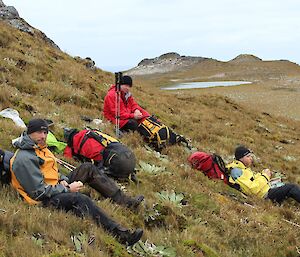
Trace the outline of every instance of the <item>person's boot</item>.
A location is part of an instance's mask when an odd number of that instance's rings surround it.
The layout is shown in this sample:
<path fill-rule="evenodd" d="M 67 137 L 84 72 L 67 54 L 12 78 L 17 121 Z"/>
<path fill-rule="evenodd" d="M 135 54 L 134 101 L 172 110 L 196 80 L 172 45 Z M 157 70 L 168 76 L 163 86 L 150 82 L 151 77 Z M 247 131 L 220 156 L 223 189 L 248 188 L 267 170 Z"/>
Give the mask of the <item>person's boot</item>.
<path fill-rule="evenodd" d="M 127 229 L 120 227 L 116 227 L 112 232 L 117 238 L 118 241 L 122 244 L 127 244 L 125 245 L 130 246 L 132 245 L 139 241 L 143 234 L 143 230 L 139 228 L 137 229 L 132 233 Z"/>
<path fill-rule="evenodd" d="M 113 201 L 121 205 L 128 207 L 129 209 L 136 210 L 141 203 L 144 199 L 144 197 L 143 195 L 139 195 L 135 197 L 130 197 L 126 195 L 120 189 L 112 198 Z"/>

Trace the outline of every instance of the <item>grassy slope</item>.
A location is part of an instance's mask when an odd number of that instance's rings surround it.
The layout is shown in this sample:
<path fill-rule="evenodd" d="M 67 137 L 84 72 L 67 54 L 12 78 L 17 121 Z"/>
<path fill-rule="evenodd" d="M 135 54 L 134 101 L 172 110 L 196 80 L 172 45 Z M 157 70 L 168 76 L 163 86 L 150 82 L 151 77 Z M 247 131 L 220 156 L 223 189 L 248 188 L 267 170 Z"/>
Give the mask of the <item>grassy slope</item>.
<path fill-rule="evenodd" d="M 178 256 L 298 256 L 296 247 L 299 246 L 299 228 L 291 225 L 283 219 L 287 219 L 300 224 L 299 210 L 298 205 L 291 201 L 281 207 L 273 205 L 266 201 L 249 198 L 245 200 L 239 193 L 218 182 L 211 181 L 202 175 L 193 171 L 185 165 L 188 154 L 183 147 L 175 146 L 165 150 L 170 162 L 165 163 L 146 151 L 139 136 L 135 134 L 124 137 L 122 141 L 134 150 L 138 159 L 160 166 L 165 166 L 168 172 L 154 176 L 142 171 L 137 174 L 142 182 L 138 185 L 126 185 L 131 194 L 143 193 L 147 200 L 147 206 L 143 208 L 139 214 L 135 214 L 106 200 L 97 203 L 123 224 L 131 227 L 142 226 L 145 230 L 144 238 L 156 244 L 175 247 Z M 100 119 L 103 99 L 109 83 L 113 81 L 113 75 L 99 70 L 93 71 L 86 69 L 83 63 L 49 46 L 37 37 L 33 37 L 0 23 L 0 89 L 0 108 L 12 107 L 18 110 L 22 118 L 27 122 L 33 116 L 44 117 L 55 121 L 54 133 L 61 138 L 63 126 L 82 128 L 85 124 L 80 118 L 81 114 Z M 201 150 L 216 152 L 224 156 L 226 160 L 231 159 L 234 147 L 241 142 L 253 149 L 262 160 L 255 165 L 258 170 L 270 164 L 272 169 L 284 171 L 290 181 L 300 183 L 299 176 L 300 172 L 299 123 L 254 111 L 249 107 L 238 104 L 223 96 L 201 93 L 170 93 L 158 91 L 149 81 L 137 80 L 133 90 L 134 95 L 145 108 L 158 116 L 177 131 L 191 138 L 194 146 Z M 125 249 L 112 238 L 88 220 L 82 221 L 71 215 L 37 207 L 30 207 L 20 201 L 8 186 L 0 190 L 0 208 L 4 210 L 0 212 L 0 256 L 83 256 L 128 256 Z M 189 204 L 181 208 L 168 204 L 163 204 L 162 221 L 156 226 L 146 225 L 143 221 L 149 207 L 158 202 L 154 192 L 173 189 L 184 194 Z M 18 136 L 21 132 L 10 120 L 0 119 L 0 148 L 11 149 L 10 140 Z M 70 236 L 83 232 L 88 237 L 95 236 L 95 241 L 89 246 L 85 242 L 83 253 L 75 253 Z M 299 158 L 295 161 L 284 161 L 285 156 L 294 156 Z M 104 131 L 112 133 L 113 127 L 106 124 Z M 242 203 L 246 201 L 255 205 L 254 209 Z M 294 143 L 284 144 L 281 140 L 290 140 Z M 32 238 L 40 239 L 40 245 Z M 91 192 L 92 196 L 99 199 L 95 193 Z"/>

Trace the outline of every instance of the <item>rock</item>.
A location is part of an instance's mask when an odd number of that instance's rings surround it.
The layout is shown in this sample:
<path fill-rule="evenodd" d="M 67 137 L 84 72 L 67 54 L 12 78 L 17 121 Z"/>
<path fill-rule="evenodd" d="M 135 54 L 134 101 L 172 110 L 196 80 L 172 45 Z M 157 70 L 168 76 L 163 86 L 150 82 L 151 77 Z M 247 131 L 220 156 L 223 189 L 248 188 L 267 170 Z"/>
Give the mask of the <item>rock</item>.
<path fill-rule="evenodd" d="M 161 55 L 161 56 L 149 59 L 149 58 L 144 59 L 134 68 L 127 71 L 126 74 L 131 75 L 142 75 L 158 73 L 164 73 L 183 69 L 188 68 L 197 63 L 207 60 L 209 60 L 209 58 L 200 57 L 184 56 L 180 56 L 178 53 L 172 52 L 164 54 Z"/>
<path fill-rule="evenodd" d="M 7 23 L 11 25 L 13 27 L 23 32 L 25 32 L 31 35 L 34 35 L 34 29 L 32 28 L 26 23 L 19 19 L 12 19 L 7 22 Z"/>
<path fill-rule="evenodd" d="M 7 19 L 11 19 L 20 18 L 18 13 L 16 9 L 12 6 L 7 6 L 3 5 L 2 7 L 0 4 L 0 19 L 4 20 Z"/>
<path fill-rule="evenodd" d="M 281 142 L 279 143 L 288 144 L 294 144 L 295 142 L 290 139 L 283 139 L 279 141 Z"/>

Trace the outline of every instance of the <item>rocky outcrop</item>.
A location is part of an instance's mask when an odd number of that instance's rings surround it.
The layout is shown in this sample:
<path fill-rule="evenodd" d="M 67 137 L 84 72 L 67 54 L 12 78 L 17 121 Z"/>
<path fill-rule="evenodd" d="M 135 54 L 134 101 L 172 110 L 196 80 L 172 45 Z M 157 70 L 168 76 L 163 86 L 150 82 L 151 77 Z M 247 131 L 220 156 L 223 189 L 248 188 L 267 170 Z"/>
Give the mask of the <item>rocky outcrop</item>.
<path fill-rule="evenodd" d="M 2 2 L 4 1 L 0 0 L 0 21 L 3 21 L 13 27 L 23 32 L 27 33 L 31 35 L 39 34 L 43 39 L 54 47 L 59 49 L 59 47 L 50 39 L 42 32 L 34 28 L 28 24 L 25 20 L 20 17 L 18 12 L 15 7 L 11 6 L 7 6 Z"/>
<path fill-rule="evenodd" d="M 231 63 L 241 63 L 254 62 L 261 61 L 263 60 L 253 55 L 249 54 L 241 54 L 239 55 L 233 59 L 228 62 Z"/>
<path fill-rule="evenodd" d="M 158 73 L 165 73 L 178 70 L 189 68 L 195 64 L 209 59 L 209 58 L 200 57 L 184 56 L 180 56 L 178 53 L 172 52 L 161 55 L 161 56 L 158 57 L 149 59 L 147 58 L 142 60 L 136 67 L 131 69 L 126 72 L 126 74 L 133 75 L 146 75 Z"/>

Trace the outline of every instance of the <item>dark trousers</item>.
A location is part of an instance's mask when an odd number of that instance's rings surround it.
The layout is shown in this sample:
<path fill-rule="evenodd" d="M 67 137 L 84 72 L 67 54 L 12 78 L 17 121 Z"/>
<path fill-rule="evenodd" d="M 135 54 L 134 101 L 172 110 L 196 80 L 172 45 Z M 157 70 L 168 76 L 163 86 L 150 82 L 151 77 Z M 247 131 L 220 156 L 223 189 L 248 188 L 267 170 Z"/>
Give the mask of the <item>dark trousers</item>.
<path fill-rule="evenodd" d="M 74 170 L 68 175 L 69 179 L 69 184 L 75 181 L 80 181 L 85 184 L 87 184 L 93 188 L 97 191 L 103 196 L 107 198 L 113 198 L 120 190 L 120 189 L 114 181 L 114 180 L 110 178 L 102 171 L 94 165 L 91 163 L 84 163 Z"/>
<path fill-rule="evenodd" d="M 285 199 L 290 198 L 291 198 L 300 203 L 300 188 L 298 185 L 289 183 L 290 184 L 284 184 L 286 185 L 280 187 L 274 188 L 269 189 L 267 198 L 273 201 L 274 202 L 282 203 Z"/>
<path fill-rule="evenodd" d="M 43 201 L 44 206 L 48 207 L 52 207 L 56 209 L 62 210 L 67 212 L 71 211 L 75 215 L 80 217 L 89 216 L 95 221 L 97 225 L 101 226 L 108 231 L 112 232 L 116 227 L 119 227 L 119 224 L 106 215 L 104 211 L 99 207 L 87 196 L 80 193 L 71 192 L 65 193 L 58 194 L 47 199 Z"/>
<path fill-rule="evenodd" d="M 137 130 L 139 124 L 138 124 L 137 120 L 133 119 L 129 119 L 127 123 L 120 129 L 122 132 L 126 132 L 133 131 Z"/>

